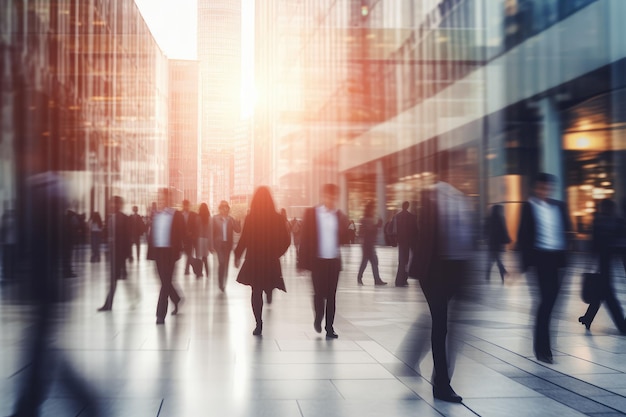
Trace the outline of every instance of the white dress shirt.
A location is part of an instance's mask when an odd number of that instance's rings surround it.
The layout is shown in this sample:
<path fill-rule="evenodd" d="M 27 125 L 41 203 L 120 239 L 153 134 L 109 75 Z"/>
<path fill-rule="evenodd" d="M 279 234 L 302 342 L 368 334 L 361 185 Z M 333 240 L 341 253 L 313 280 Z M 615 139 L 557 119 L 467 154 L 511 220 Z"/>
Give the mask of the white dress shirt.
<path fill-rule="evenodd" d="M 339 228 L 337 210 L 330 210 L 321 204 L 315 208 L 316 213 L 318 241 L 318 257 L 324 259 L 334 259 L 339 258 L 339 249 L 338 232 Z"/>
<path fill-rule="evenodd" d="M 175 210 L 171 208 L 168 208 L 156 213 L 153 220 L 153 246 L 159 248 L 164 248 L 171 247 L 171 229 Z"/>
<path fill-rule="evenodd" d="M 530 198 L 529 201 L 534 212 L 536 223 L 536 229 L 535 248 L 548 251 L 565 250 L 566 248 L 564 237 L 563 223 L 561 217 L 561 212 L 558 206 L 536 198 Z"/>

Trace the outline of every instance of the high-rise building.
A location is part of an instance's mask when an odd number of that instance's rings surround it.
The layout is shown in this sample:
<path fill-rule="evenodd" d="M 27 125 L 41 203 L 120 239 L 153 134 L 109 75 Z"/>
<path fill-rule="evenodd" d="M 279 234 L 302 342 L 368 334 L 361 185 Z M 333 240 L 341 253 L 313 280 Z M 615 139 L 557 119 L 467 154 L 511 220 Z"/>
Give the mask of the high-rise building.
<path fill-rule="evenodd" d="M 169 137 L 169 186 L 175 193 L 176 201 L 188 200 L 194 204 L 200 201 L 198 192 L 200 149 L 200 118 L 199 67 L 197 61 L 185 60 L 169 60 L 169 67 L 168 127 Z"/>
<path fill-rule="evenodd" d="M 107 202 L 112 195 L 121 195 L 128 205 L 139 205 L 144 210 L 156 198 L 157 188 L 167 186 L 167 59 L 157 44 L 133 0 L 108 1 L 86 0 L 78 2 L 67 0 L 34 3 L 21 0 L 10 0 L 2 3 L 0 14 L 0 43 L 2 119 L 0 133 L 0 200 L 13 200 L 18 207 L 25 202 L 26 176 L 29 163 L 27 154 L 34 151 L 46 161 L 47 168 L 61 172 L 66 180 L 73 210 L 89 215 L 91 211 L 107 212 Z"/>
<path fill-rule="evenodd" d="M 202 93 L 201 130 L 200 194 L 207 199 L 210 207 L 215 208 L 220 200 L 229 200 L 233 190 L 233 147 L 237 124 L 240 119 L 241 49 L 241 0 L 198 0 L 198 60 L 200 64 L 201 88 Z"/>

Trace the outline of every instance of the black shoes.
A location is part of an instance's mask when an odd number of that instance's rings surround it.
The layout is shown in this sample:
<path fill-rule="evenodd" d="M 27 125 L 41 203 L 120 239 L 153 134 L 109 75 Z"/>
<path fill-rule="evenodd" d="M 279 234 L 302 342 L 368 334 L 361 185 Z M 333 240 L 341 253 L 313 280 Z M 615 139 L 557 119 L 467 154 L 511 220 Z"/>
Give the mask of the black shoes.
<path fill-rule="evenodd" d="M 327 330 L 326 334 L 326 338 L 329 339 L 337 339 L 339 337 L 338 334 L 335 333 L 334 330 L 330 329 L 332 330 Z"/>
<path fill-rule="evenodd" d="M 164 324 L 164 318 L 157 318 L 156 323 L 158 325 Z"/>
<path fill-rule="evenodd" d="M 554 363 L 553 358 L 551 354 L 538 354 L 537 353 L 536 358 L 538 361 L 550 364 L 552 364 Z"/>
<path fill-rule="evenodd" d="M 96 311 L 100 312 L 111 311 L 112 309 L 113 308 L 106 306 L 104 306 L 100 308 Z"/>
<path fill-rule="evenodd" d="M 363 286 L 363 282 L 361 278 L 359 278 L 357 279 L 357 283 L 359 286 Z"/>
<path fill-rule="evenodd" d="M 585 318 L 585 316 L 580 316 L 578 320 L 581 324 L 585 325 L 586 329 L 589 330 L 590 328 L 591 322 L 588 322 Z"/>
<path fill-rule="evenodd" d="M 443 388 L 433 387 L 433 397 L 442 401 L 454 403 L 462 403 L 462 397 L 457 394 L 450 386 L 448 386 Z"/>
<path fill-rule="evenodd" d="M 378 286 L 382 286 L 387 285 L 387 282 L 385 282 L 381 280 L 377 281 L 375 281 L 375 285 Z"/>
<path fill-rule="evenodd" d="M 266 292 L 266 299 L 268 304 L 272 304 L 273 297 L 272 296 L 272 292 L 271 290 L 268 292 Z"/>
<path fill-rule="evenodd" d="M 253 335 L 258 336 L 262 334 L 262 322 L 259 323 L 258 322 L 253 332 Z"/>

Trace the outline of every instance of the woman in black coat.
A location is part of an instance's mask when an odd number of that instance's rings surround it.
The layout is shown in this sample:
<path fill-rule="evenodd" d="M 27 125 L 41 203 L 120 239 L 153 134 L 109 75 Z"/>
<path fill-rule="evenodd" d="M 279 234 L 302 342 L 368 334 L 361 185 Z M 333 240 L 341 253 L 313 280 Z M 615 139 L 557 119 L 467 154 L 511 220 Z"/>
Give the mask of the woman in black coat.
<path fill-rule="evenodd" d="M 251 203 L 249 214 L 246 219 L 241 236 L 235 251 L 235 266 L 239 267 L 241 256 L 246 250 L 246 257 L 237 278 L 237 282 L 252 287 L 251 305 L 257 323 L 252 335 L 262 335 L 262 316 L 263 300 L 262 295 L 265 290 L 269 297 L 274 287 L 286 292 L 285 284 L 283 280 L 279 258 L 286 252 L 290 243 L 290 238 L 286 223 L 287 219 L 277 212 L 268 187 L 262 186 L 256 190 Z"/>
<path fill-rule="evenodd" d="M 584 316 L 579 317 L 579 322 L 589 329 L 593 320 L 599 309 L 601 302 L 604 301 L 618 330 L 622 333 L 626 333 L 626 326 L 624 318 L 624 314 L 620 303 L 617 299 L 615 293 L 612 283 L 611 271 L 612 259 L 618 252 L 616 246 L 617 242 L 624 234 L 623 222 L 617 215 L 617 207 L 614 201 L 609 199 L 603 199 L 599 205 L 599 211 L 593 221 L 592 238 L 592 247 L 593 255 L 597 257 L 598 261 L 599 279 L 600 281 L 598 299 L 594 302 L 590 304 Z"/>
<path fill-rule="evenodd" d="M 492 207 L 490 215 L 487 219 L 486 226 L 486 231 L 488 247 L 488 256 L 486 276 L 487 282 L 490 278 L 491 270 L 494 261 L 497 264 L 502 281 L 504 281 L 504 276 L 508 273 L 501 260 L 501 254 L 503 251 L 505 245 L 511 242 L 506 226 L 504 215 L 504 210 L 502 205 L 497 204 Z"/>

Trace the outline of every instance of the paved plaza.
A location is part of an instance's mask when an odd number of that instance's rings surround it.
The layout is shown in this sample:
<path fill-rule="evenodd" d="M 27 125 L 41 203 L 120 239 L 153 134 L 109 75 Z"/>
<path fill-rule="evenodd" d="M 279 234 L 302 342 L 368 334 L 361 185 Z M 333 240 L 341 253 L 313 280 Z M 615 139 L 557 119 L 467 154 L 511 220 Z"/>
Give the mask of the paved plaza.
<path fill-rule="evenodd" d="M 98 393 L 106 416 L 143 417 L 248 416 L 287 417 L 394 416 L 610 416 L 626 414 L 626 337 L 620 335 L 602 307 L 589 332 L 576 320 L 587 309 L 580 298 L 580 273 L 587 267 L 584 256 L 575 256 L 553 315 L 554 365 L 536 362 L 532 349 L 532 313 L 535 288 L 517 270 L 513 254 L 507 254 L 504 261 L 511 273 L 502 284 L 494 266 L 490 281 L 485 280 L 483 266 L 475 268 L 468 298 L 456 303 L 450 331 L 458 352 L 451 386 L 464 398 L 463 404 L 450 404 L 433 399 L 430 381 L 432 366 L 428 309 L 418 284 L 411 279 L 409 288 L 394 287 L 396 249 L 378 248 L 382 277 L 390 285 L 375 288 L 370 267 L 366 270 L 363 287 L 357 285 L 356 274 L 360 260 L 360 246 L 343 248 L 344 270 L 340 276 L 335 327 L 340 339 L 330 341 L 313 330 L 312 291 L 309 275 L 297 275 L 292 249 L 282 261 L 288 293 L 275 292 L 272 305 L 265 305 L 263 337 L 252 336 L 254 321 L 250 305 L 250 289 L 235 282 L 237 270 L 231 268 L 226 293 L 219 292 L 215 274 L 200 279 L 182 274 L 182 262 L 178 262 L 175 280 L 185 299 L 177 316 L 168 315 L 163 326 L 155 325 L 155 308 L 160 285 L 152 261 L 128 263 L 128 280 L 119 282 L 112 312 L 96 312 L 103 303 L 109 286 L 105 262 L 90 264 L 85 248 L 78 252 L 77 278 L 69 279 L 75 290 L 74 301 L 60 307 L 54 345 Z M 9 295 L 11 285 L 3 284 L 0 311 L 0 416 L 11 415 L 17 385 L 29 364 L 24 355 L 24 331 L 29 322 L 29 307 L 17 304 Z M 48 393 L 42 415 L 51 417 L 87 415 L 83 404 L 75 403 L 63 386 L 63 378 L 56 378 Z M 615 264 L 617 296 L 626 303 L 626 279 L 621 265 Z"/>

